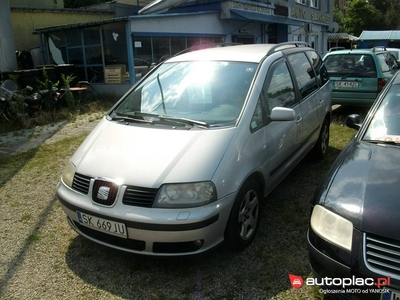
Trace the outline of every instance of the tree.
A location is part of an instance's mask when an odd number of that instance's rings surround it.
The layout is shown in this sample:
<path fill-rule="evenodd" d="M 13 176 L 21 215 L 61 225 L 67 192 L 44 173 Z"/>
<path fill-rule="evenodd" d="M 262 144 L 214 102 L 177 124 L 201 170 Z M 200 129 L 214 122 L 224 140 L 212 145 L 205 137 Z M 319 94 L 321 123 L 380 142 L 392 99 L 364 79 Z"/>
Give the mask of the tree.
<path fill-rule="evenodd" d="M 360 35 L 363 30 L 394 30 L 398 28 L 400 23 L 400 19 L 398 16 L 398 11 L 400 11 L 400 0 L 371 0 L 367 1 L 363 0 L 349 0 L 346 5 L 344 12 L 334 11 L 334 19 L 340 26 L 340 30 L 356 36 Z"/>
<path fill-rule="evenodd" d="M 364 0 L 352 0 L 347 3 L 345 10 L 344 17 L 342 21 L 343 28 L 345 29 L 347 33 L 354 35 L 359 36 L 363 30 L 370 30 L 379 29 L 380 25 L 382 21 L 382 13 L 378 10 L 372 5 L 368 2 Z"/>
<path fill-rule="evenodd" d="M 338 32 L 346 32 L 346 28 L 345 30 L 343 22 L 344 16 L 344 12 L 341 10 L 335 7 L 334 10 L 333 21 L 339 24 L 339 28 Z"/>

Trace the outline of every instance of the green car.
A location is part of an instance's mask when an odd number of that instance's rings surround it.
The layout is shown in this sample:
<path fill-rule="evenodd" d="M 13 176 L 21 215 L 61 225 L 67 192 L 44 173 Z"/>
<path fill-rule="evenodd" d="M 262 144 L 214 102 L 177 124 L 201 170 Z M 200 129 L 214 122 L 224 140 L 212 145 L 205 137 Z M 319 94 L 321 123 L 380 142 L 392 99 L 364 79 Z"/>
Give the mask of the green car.
<path fill-rule="evenodd" d="M 325 63 L 330 79 L 332 86 L 332 104 L 348 105 L 355 106 L 371 106 L 379 93 L 399 68 L 399 64 L 393 55 L 388 51 L 380 49 L 347 49 L 345 50 L 340 50 L 327 53 L 323 59 Z"/>

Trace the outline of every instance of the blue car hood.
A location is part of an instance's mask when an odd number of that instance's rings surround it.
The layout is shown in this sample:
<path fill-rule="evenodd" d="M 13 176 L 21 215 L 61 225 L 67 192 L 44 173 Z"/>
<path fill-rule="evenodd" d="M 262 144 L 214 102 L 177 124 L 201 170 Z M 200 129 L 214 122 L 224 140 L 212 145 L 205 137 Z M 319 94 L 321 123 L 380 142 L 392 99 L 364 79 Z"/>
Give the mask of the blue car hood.
<path fill-rule="evenodd" d="M 331 182 L 327 186 L 326 196 L 324 205 L 352 222 L 354 226 L 362 231 L 376 234 L 392 238 L 400 239 L 400 199 L 399 195 L 400 187 L 400 148 L 396 146 L 386 145 L 380 145 L 363 142 L 353 141 L 346 150 L 346 153 L 341 164 L 336 165 L 330 178 Z"/>

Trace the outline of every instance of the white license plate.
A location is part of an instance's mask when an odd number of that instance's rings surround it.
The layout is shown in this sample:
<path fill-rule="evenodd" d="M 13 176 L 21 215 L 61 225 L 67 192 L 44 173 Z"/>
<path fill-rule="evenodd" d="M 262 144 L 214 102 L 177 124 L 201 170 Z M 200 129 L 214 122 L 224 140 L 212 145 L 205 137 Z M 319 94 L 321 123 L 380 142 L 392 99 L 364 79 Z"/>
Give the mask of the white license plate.
<path fill-rule="evenodd" d="M 391 289 L 389 289 L 389 292 L 385 293 L 384 292 L 381 296 L 381 300 L 395 300 L 400 299 L 400 291 Z"/>
<path fill-rule="evenodd" d="M 113 235 L 121 237 L 127 238 L 127 232 L 126 227 L 124 223 L 117 222 L 101 218 L 77 211 L 77 215 L 79 222 L 83 225 L 93 229 Z"/>
<path fill-rule="evenodd" d="M 355 81 L 334 81 L 333 84 L 333 88 L 358 88 L 359 86 L 359 82 Z"/>

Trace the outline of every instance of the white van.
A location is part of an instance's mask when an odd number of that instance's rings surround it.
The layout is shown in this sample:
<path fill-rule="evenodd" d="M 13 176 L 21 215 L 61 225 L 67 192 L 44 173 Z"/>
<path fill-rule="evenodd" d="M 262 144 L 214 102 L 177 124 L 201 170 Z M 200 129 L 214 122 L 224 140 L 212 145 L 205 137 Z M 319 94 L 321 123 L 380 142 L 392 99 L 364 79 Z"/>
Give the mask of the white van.
<path fill-rule="evenodd" d="M 57 194 L 71 227 L 84 237 L 104 245 L 130 252 L 151 255 L 184 255 L 200 253 L 225 242 L 233 249 L 243 249 L 252 243 L 259 226 L 262 200 L 311 149 L 318 158 L 324 157 L 328 147 L 331 116 L 331 89 L 325 68 L 318 53 L 306 44 L 297 42 L 274 45 L 262 44 L 216 47 L 182 54 L 167 60 L 152 70 L 125 95 L 107 114 L 74 154 L 63 172 L 57 188 Z"/>

